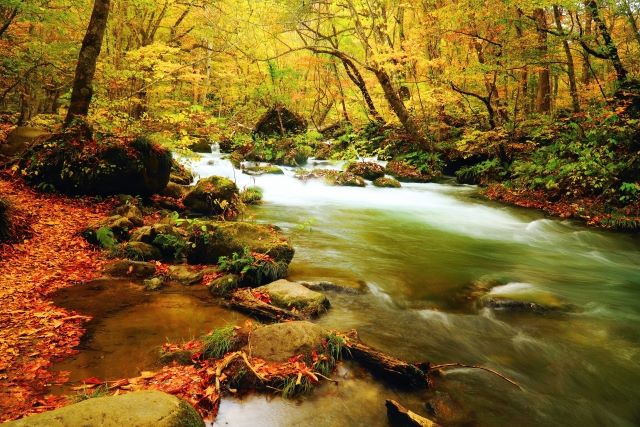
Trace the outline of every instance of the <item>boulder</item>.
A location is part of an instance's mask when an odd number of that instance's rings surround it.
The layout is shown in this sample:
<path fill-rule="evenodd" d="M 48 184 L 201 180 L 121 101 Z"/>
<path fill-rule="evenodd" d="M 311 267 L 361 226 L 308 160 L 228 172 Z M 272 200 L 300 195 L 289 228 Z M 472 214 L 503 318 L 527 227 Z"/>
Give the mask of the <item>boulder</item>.
<path fill-rule="evenodd" d="M 97 245 L 106 243 L 99 240 L 99 229 L 108 229 L 113 234 L 113 238 L 121 241 L 127 239 L 129 235 L 129 231 L 135 227 L 129 218 L 118 215 L 113 215 L 103 220 L 90 224 L 86 229 L 81 232 L 81 234 L 89 243 Z"/>
<path fill-rule="evenodd" d="M 176 233 L 173 226 L 169 224 L 157 223 L 149 226 L 144 226 L 136 229 L 132 231 L 130 237 L 129 241 L 138 241 L 146 243 L 152 244 L 157 235 L 162 234 L 174 234 Z"/>
<path fill-rule="evenodd" d="M 301 354 L 306 355 L 310 354 L 313 350 L 321 346 L 326 332 L 320 327 L 312 323 L 305 321 L 292 321 L 284 323 L 278 323 L 261 327 L 255 330 L 250 337 L 250 344 L 252 355 L 266 360 L 278 362 L 284 362 L 293 357 Z"/>
<path fill-rule="evenodd" d="M 160 289 L 164 287 L 165 283 L 162 277 L 153 277 L 149 279 L 145 279 L 143 282 L 144 288 L 147 291 L 155 291 Z"/>
<path fill-rule="evenodd" d="M 169 197 L 177 199 L 183 198 L 192 189 L 188 186 L 179 184 L 170 181 L 165 188 L 165 189 L 160 192 L 161 196 Z"/>
<path fill-rule="evenodd" d="M 188 240 L 192 247 L 188 255 L 189 262 L 193 264 L 216 264 L 221 256 L 231 257 L 234 253 L 243 254 L 246 247 L 251 252 L 268 255 L 274 261 L 289 264 L 293 258 L 294 250 L 288 239 L 279 232 L 277 228 L 273 226 L 242 222 L 204 221 L 197 221 L 190 224 L 184 223 L 188 236 Z"/>
<path fill-rule="evenodd" d="M 372 162 L 354 162 L 347 165 L 346 171 L 353 174 L 372 181 L 378 178 L 384 177 L 385 174 L 384 167 L 376 163 Z"/>
<path fill-rule="evenodd" d="M 209 215 L 219 215 L 224 213 L 235 206 L 235 200 L 239 193 L 238 189 L 235 183 L 227 178 L 213 176 L 199 180 L 195 187 L 186 195 L 183 201 L 184 205 L 192 211 L 198 213 Z"/>
<path fill-rule="evenodd" d="M 307 128 L 307 122 L 303 117 L 295 113 L 280 105 L 276 105 L 263 114 L 256 124 L 254 130 L 254 134 L 261 137 L 268 137 L 276 135 L 283 136 L 287 134 L 298 134 L 306 132 Z"/>
<path fill-rule="evenodd" d="M 335 185 L 342 186 L 361 187 L 365 187 L 366 183 L 362 177 L 355 175 L 349 172 L 342 172 L 337 175 L 335 180 L 333 184 Z"/>
<path fill-rule="evenodd" d="M 193 173 L 188 169 L 184 166 L 175 160 L 172 160 L 171 167 L 170 178 L 170 182 L 182 185 L 189 185 L 195 180 Z"/>
<path fill-rule="evenodd" d="M 387 177 L 382 177 L 374 180 L 373 183 L 374 186 L 384 188 L 399 188 L 401 187 L 401 183 L 397 180 L 393 178 Z"/>
<path fill-rule="evenodd" d="M 384 172 L 402 182 L 416 182 L 421 183 L 430 182 L 437 176 L 434 174 L 430 174 L 422 172 L 414 166 L 403 161 L 393 160 L 388 162 Z"/>
<path fill-rule="evenodd" d="M 132 260 L 139 261 L 161 260 L 163 258 L 160 250 L 153 245 L 142 242 L 132 241 L 134 242 L 127 242 L 121 245 L 116 251 L 121 256 Z"/>
<path fill-rule="evenodd" d="M 143 137 L 139 137 L 132 140 L 108 139 L 97 141 L 93 139 L 86 139 L 87 135 L 70 132 L 55 135 L 46 141 L 33 144 L 23 155 L 20 162 L 21 171 L 29 183 L 36 185 L 46 185 L 51 186 L 64 193 L 76 195 L 113 195 L 122 193 L 148 195 L 160 192 L 168 184 L 172 157 L 169 151 Z"/>
<path fill-rule="evenodd" d="M 194 152 L 201 153 L 211 153 L 212 151 L 212 147 L 211 149 L 212 144 L 210 140 L 207 138 L 198 138 L 194 143 L 189 146 L 189 149 Z"/>
<path fill-rule="evenodd" d="M 125 277 L 148 278 L 153 276 L 156 271 L 156 267 L 154 263 L 128 260 L 116 260 L 118 261 L 113 261 L 107 264 L 104 269 L 104 273 L 116 277 Z"/>
<path fill-rule="evenodd" d="M 240 278 L 237 274 L 226 274 L 222 276 L 213 280 L 207 284 L 210 293 L 215 296 L 227 296 L 231 291 L 235 290 L 238 286 Z"/>
<path fill-rule="evenodd" d="M 7 427 L 73 427 L 77 426 L 114 427 L 128 426 L 145 427 L 204 427 L 205 423 L 195 409 L 186 402 L 172 395 L 158 391 L 138 391 L 121 395 L 92 398 L 51 411 L 31 416 L 15 421 L 7 423 Z"/>
<path fill-rule="evenodd" d="M 294 309 L 311 316 L 320 314 L 328 309 L 330 305 L 329 301 L 324 294 L 311 290 L 299 283 L 281 279 L 264 286 L 256 288 L 257 291 L 265 293 L 269 296 L 273 305 L 290 310 Z"/>
<path fill-rule="evenodd" d="M 128 219 L 134 226 L 138 227 L 144 225 L 144 219 L 142 211 L 136 206 L 132 204 L 124 204 L 113 209 L 110 215 L 117 215 Z"/>
<path fill-rule="evenodd" d="M 202 271 L 196 271 L 185 265 L 175 265 L 169 267 L 169 278 L 173 281 L 183 285 L 192 285 L 201 281 L 202 281 L 204 274 Z"/>

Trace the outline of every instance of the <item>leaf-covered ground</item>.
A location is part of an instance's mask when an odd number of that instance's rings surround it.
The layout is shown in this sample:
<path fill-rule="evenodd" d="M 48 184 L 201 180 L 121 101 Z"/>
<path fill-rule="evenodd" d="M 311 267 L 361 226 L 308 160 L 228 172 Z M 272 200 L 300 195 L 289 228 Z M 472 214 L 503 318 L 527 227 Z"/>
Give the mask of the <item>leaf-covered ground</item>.
<path fill-rule="evenodd" d="M 45 397 L 47 385 L 64 379 L 49 370 L 53 361 L 73 355 L 84 331 L 82 324 L 88 318 L 55 306 L 47 297 L 54 291 L 94 277 L 100 270 L 103 261 L 99 253 L 77 234 L 90 222 L 105 217 L 111 206 L 108 202 L 97 202 L 93 199 L 76 199 L 38 193 L 23 185 L 21 181 L 2 178 L 0 182 L 0 195 L 18 208 L 30 222 L 32 237 L 17 244 L 0 246 L 0 345 L 0 422 L 17 418 L 25 414 L 44 411 L 60 405 L 64 399 L 57 397 Z"/>

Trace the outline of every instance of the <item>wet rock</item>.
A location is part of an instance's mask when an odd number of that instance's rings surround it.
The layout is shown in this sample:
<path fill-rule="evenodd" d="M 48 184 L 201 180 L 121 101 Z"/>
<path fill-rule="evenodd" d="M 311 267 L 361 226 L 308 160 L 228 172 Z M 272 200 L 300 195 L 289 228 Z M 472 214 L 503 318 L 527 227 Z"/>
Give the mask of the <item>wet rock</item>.
<path fill-rule="evenodd" d="M 422 172 L 415 167 L 403 161 L 391 160 L 393 161 L 389 161 L 384 171 L 401 182 L 416 182 L 421 183 L 430 182 L 440 174 L 433 174 Z"/>
<path fill-rule="evenodd" d="M 202 271 L 196 271 L 192 270 L 189 266 L 181 265 L 169 266 L 169 278 L 174 281 L 183 285 L 192 285 L 201 281 L 202 281 L 204 274 Z"/>
<path fill-rule="evenodd" d="M 152 244 L 157 235 L 162 234 L 175 234 L 174 227 L 170 224 L 157 223 L 148 226 L 144 226 L 136 229 L 132 231 L 130 237 L 130 241 L 144 242 L 145 243 Z"/>
<path fill-rule="evenodd" d="M 533 302 L 512 300 L 503 298 L 485 298 L 481 300 L 482 307 L 483 306 L 494 310 L 515 313 L 523 313 L 546 314 L 548 313 L 562 311 L 562 307 L 545 305 Z"/>
<path fill-rule="evenodd" d="M 428 413 L 439 422 L 445 425 L 475 425 L 472 413 L 464 408 L 447 393 L 436 391 L 435 396 L 428 401 L 425 406 Z"/>
<path fill-rule="evenodd" d="M 111 215 L 117 215 L 128 219 L 134 226 L 138 227 L 144 225 L 144 220 L 142 211 L 136 206 L 132 204 L 125 204 L 112 210 Z"/>
<path fill-rule="evenodd" d="M 213 280 L 206 285 L 208 288 L 210 293 L 215 296 L 227 296 L 231 292 L 237 288 L 239 284 L 240 276 L 233 274 L 226 274 L 222 276 Z"/>
<path fill-rule="evenodd" d="M 212 147 L 211 141 L 207 138 L 198 138 L 195 143 L 191 144 L 189 147 L 190 150 L 194 152 L 201 153 L 211 153 L 212 151 L 211 145 Z"/>
<path fill-rule="evenodd" d="M 157 277 L 152 277 L 154 278 L 146 279 L 143 281 L 144 289 L 147 291 L 155 291 L 160 289 L 164 287 L 165 285 L 163 278 Z"/>
<path fill-rule="evenodd" d="M 44 130 L 31 127 L 16 127 L 8 134 L 6 139 L 0 143 L 0 159 L 5 158 L 19 157 L 33 144 L 48 139 L 52 135 Z"/>
<path fill-rule="evenodd" d="M 222 214 L 228 209 L 232 209 L 235 204 L 235 199 L 239 193 L 238 189 L 234 182 L 226 178 L 214 176 L 199 180 L 195 187 L 186 195 L 183 201 L 184 205 L 192 211 L 207 215 L 218 215 Z"/>
<path fill-rule="evenodd" d="M 160 352 L 159 363 L 162 365 L 167 365 L 176 364 L 185 366 L 193 364 L 192 359 L 193 355 L 190 351 L 184 350 L 169 351 L 165 351 L 161 349 Z"/>
<path fill-rule="evenodd" d="M 361 187 L 365 187 L 366 184 L 363 178 L 348 172 L 342 172 L 337 175 L 333 184 L 340 186 Z"/>
<path fill-rule="evenodd" d="M 374 180 L 373 183 L 374 186 L 384 188 L 399 188 L 401 187 L 401 183 L 397 180 L 393 178 L 386 177 L 382 177 Z"/>
<path fill-rule="evenodd" d="M 267 166 L 251 166 L 243 168 L 242 172 L 248 175 L 257 176 L 268 174 L 280 175 L 284 174 L 283 170 L 277 166 L 273 165 Z"/>
<path fill-rule="evenodd" d="M 372 162 L 352 162 L 347 167 L 345 171 L 353 174 L 372 181 L 378 178 L 384 177 L 385 172 L 384 167 L 376 163 Z"/>
<path fill-rule="evenodd" d="M 325 334 L 324 330 L 320 327 L 312 323 L 305 321 L 291 321 L 293 322 L 278 323 L 261 327 L 255 330 L 250 337 L 250 343 L 252 355 L 263 359 L 278 362 L 283 362 L 294 356 L 301 354 L 308 355 L 316 348 L 322 345 Z"/>
<path fill-rule="evenodd" d="M 439 425 L 434 422 L 409 410 L 393 400 L 387 400 L 386 402 L 387 414 L 390 424 L 395 427 L 436 427 Z"/>
<path fill-rule="evenodd" d="M 89 399 L 51 411 L 27 417 L 5 424 L 9 427 L 57 427 L 90 426 L 117 427 L 124 426 L 153 427 L 204 427 L 205 423 L 197 412 L 186 402 L 172 395 L 157 391 L 139 391 L 116 396 L 101 397 Z"/>
<path fill-rule="evenodd" d="M 268 255 L 276 262 L 290 263 L 294 254 L 294 250 L 288 239 L 284 236 L 273 226 L 241 222 L 205 221 L 199 221 L 184 225 L 189 236 L 188 240 L 195 247 L 189 252 L 188 259 L 191 264 L 216 264 L 221 256 L 231 257 L 234 253 L 243 254 L 244 248 L 248 248 L 251 252 Z"/>
<path fill-rule="evenodd" d="M 154 263 L 128 260 L 119 260 L 117 261 L 112 261 L 105 266 L 104 271 L 108 275 L 116 277 L 126 277 L 147 278 L 153 276 L 156 271 L 156 267 Z"/>
<path fill-rule="evenodd" d="M 361 294 L 365 292 L 362 287 L 358 288 L 354 287 L 346 286 L 326 281 L 315 281 L 309 282 L 305 281 L 301 281 L 300 284 L 311 290 L 321 292 L 325 291 L 348 294 Z"/>
<path fill-rule="evenodd" d="M 309 289 L 301 284 L 281 279 L 264 286 L 256 288 L 257 291 L 265 293 L 271 298 L 271 303 L 276 306 L 290 310 L 294 309 L 307 315 L 314 316 L 324 312 L 330 307 L 329 301 L 324 294 Z"/>
<path fill-rule="evenodd" d="M 307 122 L 303 117 L 295 113 L 280 105 L 276 105 L 263 114 L 256 124 L 254 130 L 254 134 L 263 137 L 268 137 L 276 135 L 297 134 L 306 132 L 307 128 Z"/>
<path fill-rule="evenodd" d="M 152 245 L 142 242 L 132 241 L 134 242 L 126 242 L 116 249 L 116 253 L 121 256 L 136 261 L 142 261 L 161 260 L 163 257 L 159 249 Z"/>
<path fill-rule="evenodd" d="M 171 165 L 170 182 L 182 185 L 189 185 L 195 180 L 193 173 L 188 169 L 177 161 L 173 160 Z"/>

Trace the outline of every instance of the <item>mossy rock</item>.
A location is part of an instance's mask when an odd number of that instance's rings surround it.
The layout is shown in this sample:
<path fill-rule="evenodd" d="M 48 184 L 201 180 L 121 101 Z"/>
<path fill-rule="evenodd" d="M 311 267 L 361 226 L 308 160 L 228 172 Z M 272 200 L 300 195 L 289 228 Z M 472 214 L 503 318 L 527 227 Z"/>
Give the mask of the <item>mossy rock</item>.
<path fill-rule="evenodd" d="M 198 271 L 194 270 L 188 266 L 184 265 L 175 265 L 169 267 L 169 279 L 180 284 L 185 285 L 193 285 L 203 280 L 204 274 L 202 271 Z"/>
<path fill-rule="evenodd" d="M 384 177 L 385 174 L 384 167 L 376 163 L 372 162 L 354 162 L 347 165 L 346 171 L 353 174 L 372 181 L 378 178 Z"/>
<path fill-rule="evenodd" d="M 153 245 L 142 242 L 133 241 L 124 243 L 115 249 L 115 254 L 118 256 L 137 261 L 141 261 L 162 260 L 163 258 L 161 251 Z"/>
<path fill-rule="evenodd" d="M 258 204 L 262 201 L 263 195 L 262 189 L 258 187 L 247 187 L 240 193 L 240 197 L 243 203 L 250 205 Z"/>
<path fill-rule="evenodd" d="M 164 189 L 169 181 L 172 157 L 170 152 L 145 138 L 141 137 L 128 141 L 119 139 L 87 140 L 85 134 L 64 133 L 56 135 L 46 141 L 35 144 L 24 153 L 20 162 L 21 171 L 29 183 L 38 186 L 50 186 L 64 193 L 76 195 L 111 195 L 125 193 L 130 194 L 149 195 L 157 193 Z"/>
<path fill-rule="evenodd" d="M 198 213 L 209 215 L 220 215 L 235 208 L 235 200 L 239 193 L 237 186 L 234 182 L 224 177 L 213 176 L 199 180 L 195 187 L 186 195 L 183 201 L 184 205 L 192 211 Z"/>
<path fill-rule="evenodd" d="M 358 187 L 365 187 L 366 183 L 363 178 L 357 175 L 353 174 L 349 172 L 340 172 L 336 177 L 333 185 L 341 186 Z"/>
<path fill-rule="evenodd" d="M 186 402 L 172 395 L 158 391 L 138 391 L 121 395 L 92 398 L 51 411 L 27 417 L 5 424 L 9 427 L 57 427 L 90 426 L 115 427 L 127 426 L 148 427 L 205 427 L 205 423 L 196 410 Z"/>
<path fill-rule="evenodd" d="M 132 204 L 124 204 L 113 209 L 110 215 L 118 215 L 127 218 L 134 226 L 138 227 L 144 225 L 144 219 L 142 211 L 136 206 Z"/>
<path fill-rule="evenodd" d="M 411 182 L 424 183 L 433 181 L 439 175 L 424 173 L 422 172 L 414 166 L 403 161 L 393 160 L 388 162 L 384 172 L 402 182 Z"/>
<path fill-rule="evenodd" d="M 321 347 L 326 334 L 322 328 L 312 323 L 305 321 L 291 321 L 293 322 L 278 323 L 261 327 L 252 332 L 250 342 L 252 355 L 266 360 L 278 362 L 284 362 L 297 355 L 310 355 L 314 349 Z"/>
<path fill-rule="evenodd" d="M 384 188 L 399 188 L 401 187 L 401 183 L 397 180 L 393 178 L 387 177 L 382 177 L 374 180 L 373 183 L 374 186 Z"/>
<path fill-rule="evenodd" d="M 210 140 L 207 138 L 198 138 L 195 142 L 188 147 L 191 151 L 199 153 L 211 153 L 212 151 L 212 147 L 211 149 L 212 144 Z"/>
<path fill-rule="evenodd" d="M 319 292 L 311 290 L 299 283 L 282 279 L 257 288 L 255 290 L 268 294 L 271 299 L 273 305 L 290 310 L 294 309 L 311 316 L 315 316 L 324 312 L 330 307 L 329 299 L 323 294 Z"/>
<path fill-rule="evenodd" d="M 251 166 L 243 168 L 242 172 L 248 175 L 255 176 L 266 175 L 264 174 L 280 175 L 284 174 L 283 170 L 277 166 L 273 165 L 269 165 L 267 166 Z"/>
<path fill-rule="evenodd" d="M 160 192 L 160 196 L 170 197 L 176 199 L 180 199 L 184 197 L 188 194 L 191 189 L 189 186 L 185 185 L 178 184 L 170 181 L 165 188 L 165 189 Z"/>
<path fill-rule="evenodd" d="M 225 275 L 215 279 L 208 283 L 207 286 L 211 294 L 215 296 L 227 296 L 231 292 L 236 289 L 239 285 L 240 276 L 235 274 L 225 274 Z"/>
<path fill-rule="evenodd" d="M 268 255 L 276 262 L 290 263 L 294 254 L 294 250 L 288 239 L 281 234 L 274 226 L 256 224 L 244 222 L 199 221 L 183 225 L 188 234 L 188 241 L 193 247 L 188 256 L 189 263 L 198 264 L 216 264 L 221 256 L 231 257 L 234 253 L 242 254 L 246 247 L 252 252 Z"/>
<path fill-rule="evenodd" d="M 98 233 L 100 229 L 107 229 L 112 233 L 114 238 L 119 241 L 127 240 L 129 236 L 129 231 L 136 227 L 129 218 L 119 215 L 114 215 L 107 218 L 91 224 L 80 233 L 90 244 L 99 245 Z"/>
<path fill-rule="evenodd" d="M 276 105 L 263 114 L 255 125 L 254 134 L 261 137 L 268 137 L 276 135 L 297 134 L 306 132 L 307 128 L 307 122 L 303 117 L 295 113 L 280 105 Z"/>

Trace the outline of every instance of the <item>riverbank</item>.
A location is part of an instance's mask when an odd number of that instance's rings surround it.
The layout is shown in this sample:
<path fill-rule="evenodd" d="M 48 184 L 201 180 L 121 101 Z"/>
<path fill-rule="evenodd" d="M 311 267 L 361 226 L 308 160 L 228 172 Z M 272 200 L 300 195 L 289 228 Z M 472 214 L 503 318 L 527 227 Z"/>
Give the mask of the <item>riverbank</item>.
<path fill-rule="evenodd" d="M 94 278 L 104 262 L 102 255 L 78 234 L 87 223 L 104 217 L 110 208 L 110 202 L 100 202 L 91 198 L 75 199 L 62 196 L 39 193 L 24 185 L 20 179 L 1 178 L 0 183 L 0 194 L 29 215 L 32 237 L 16 244 L 0 246 L 0 305 L 3 309 L 0 313 L 0 381 L 0 421 L 14 419 L 27 414 L 41 412 L 55 408 L 63 404 L 65 399 L 59 397 L 43 396 L 48 384 L 65 381 L 65 373 L 54 373 L 50 369 L 53 362 L 77 353 L 76 347 L 79 343 L 84 331 L 83 327 L 86 317 L 56 306 L 47 297 L 55 291 Z"/>

